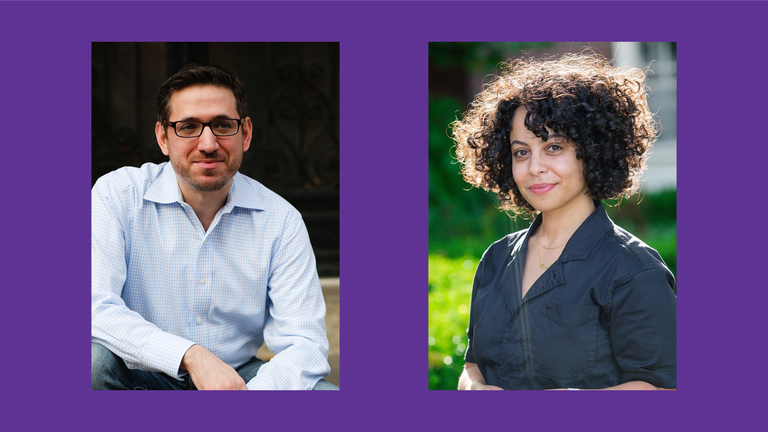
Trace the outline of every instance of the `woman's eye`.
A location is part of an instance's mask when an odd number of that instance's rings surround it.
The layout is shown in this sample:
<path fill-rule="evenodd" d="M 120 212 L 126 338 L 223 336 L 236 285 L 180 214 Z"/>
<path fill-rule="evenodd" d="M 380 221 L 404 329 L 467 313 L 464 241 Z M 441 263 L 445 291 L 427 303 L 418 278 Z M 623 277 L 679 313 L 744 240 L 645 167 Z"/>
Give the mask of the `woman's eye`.
<path fill-rule="evenodd" d="M 549 146 L 549 150 L 552 152 L 558 152 L 562 150 L 563 148 L 563 147 L 557 144 L 553 144 Z"/>
<path fill-rule="evenodd" d="M 519 149 L 515 151 L 513 151 L 513 156 L 517 158 L 519 158 L 527 156 L 528 152 L 528 151 L 523 149 Z"/>

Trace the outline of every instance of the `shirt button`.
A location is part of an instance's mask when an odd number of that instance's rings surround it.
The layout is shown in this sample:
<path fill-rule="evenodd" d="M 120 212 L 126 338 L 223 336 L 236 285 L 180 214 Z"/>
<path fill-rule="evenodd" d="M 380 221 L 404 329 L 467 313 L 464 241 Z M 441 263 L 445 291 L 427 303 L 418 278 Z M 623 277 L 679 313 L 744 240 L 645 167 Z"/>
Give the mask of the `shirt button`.
<path fill-rule="evenodd" d="M 200 318 L 197 319 L 197 324 L 200 325 L 202 323 L 202 319 Z"/>
<path fill-rule="evenodd" d="M 204 278 L 203 277 L 200 281 L 200 283 L 201 285 L 205 285 L 206 282 Z"/>

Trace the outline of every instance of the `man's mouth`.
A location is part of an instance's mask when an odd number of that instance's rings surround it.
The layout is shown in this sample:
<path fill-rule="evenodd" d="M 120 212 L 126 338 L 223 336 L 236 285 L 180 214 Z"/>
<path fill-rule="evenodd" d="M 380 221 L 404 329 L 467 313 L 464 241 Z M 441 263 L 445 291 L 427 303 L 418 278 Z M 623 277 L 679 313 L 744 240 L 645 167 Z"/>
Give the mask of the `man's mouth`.
<path fill-rule="evenodd" d="M 200 161 L 193 162 L 196 164 L 200 167 L 204 169 L 214 169 L 223 163 L 221 161 L 213 160 L 202 160 Z"/>

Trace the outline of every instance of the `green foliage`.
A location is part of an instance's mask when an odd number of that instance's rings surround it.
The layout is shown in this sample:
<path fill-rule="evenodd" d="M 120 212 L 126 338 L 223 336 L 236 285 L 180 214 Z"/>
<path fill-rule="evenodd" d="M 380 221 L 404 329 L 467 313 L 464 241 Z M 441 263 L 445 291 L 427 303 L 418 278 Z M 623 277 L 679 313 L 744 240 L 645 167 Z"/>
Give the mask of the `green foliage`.
<path fill-rule="evenodd" d="M 468 324 L 472 280 L 479 258 L 450 258 L 430 253 L 429 261 L 429 389 L 456 389 L 463 366 L 463 355 L 467 345 L 466 329 Z"/>
<path fill-rule="evenodd" d="M 430 108 L 429 113 L 429 193 L 430 207 L 435 206 L 448 209 L 457 203 L 456 192 L 461 190 L 463 181 L 459 174 L 460 168 L 451 155 L 452 142 L 448 125 L 455 119 L 454 115 L 459 115 L 462 108 L 455 99 L 449 97 L 439 98 L 430 97 L 429 104 Z"/>
<path fill-rule="evenodd" d="M 499 63 L 507 60 L 513 54 L 517 55 L 522 51 L 545 47 L 554 46 L 552 42 L 500 42 L 496 43 L 478 42 L 432 42 L 429 46 L 429 53 L 430 59 L 438 68 L 462 67 L 482 74 L 487 73 L 493 73 L 495 68 Z"/>

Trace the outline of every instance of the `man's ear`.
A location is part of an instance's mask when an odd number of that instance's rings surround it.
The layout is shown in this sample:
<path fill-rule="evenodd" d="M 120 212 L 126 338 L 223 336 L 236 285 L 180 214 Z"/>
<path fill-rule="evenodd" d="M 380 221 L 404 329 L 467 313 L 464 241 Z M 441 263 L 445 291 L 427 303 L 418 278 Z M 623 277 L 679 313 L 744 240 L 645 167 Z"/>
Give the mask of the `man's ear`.
<path fill-rule="evenodd" d="M 155 128 L 155 132 L 158 144 L 160 147 L 164 155 L 168 156 L 169 154 L 168 149 L 167 136 L 165 127 L 159 122 L 157 122 Z"/>
<path fill-rule="evenodd" d="M 252 125 L 250 117 L 246 117 L 244 122 L 242 126 L 243 134 L 243 150 L 244 152 L 248 150 L 250 146 L 250 144 L 252 137 Z"/>

